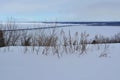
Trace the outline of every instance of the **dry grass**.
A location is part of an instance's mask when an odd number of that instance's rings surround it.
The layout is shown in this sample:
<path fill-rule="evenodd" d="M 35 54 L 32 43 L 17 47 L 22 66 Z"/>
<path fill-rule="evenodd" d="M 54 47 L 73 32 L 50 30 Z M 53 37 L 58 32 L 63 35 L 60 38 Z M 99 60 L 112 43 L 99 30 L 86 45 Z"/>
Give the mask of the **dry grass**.
<path fill-rule="evenodd" d="M 64 33 L 64 30 L 61 30 L 59 33 L 56 29 L 52 29 L 51 31 L 40 30 L 36 31 L 36 34 L 32 32 L 32 33 L 28 31 L 3 31 L 3 33 L 5 41 L 5 46 L 25 46 L 25 51 L 26 53 L 28 49 L 27 48 L 28 46 L 32 46 L 32 50 L 30 51 L 35 52 L 37 53 L 35 54 L 39 54 L 40 52 L 44 55 L 49 55 L 49 53 L 53 53 L 51 54 L 56 55 L 59 57 L 61 57 L 63 54 L 64 53 L 68 54 L 77 53 L 81 55 L 87 53 L 88 44 L 98 44 L 98 49 L 101 47 L 99 44 L 114 43 L 120 43 L 120 33 L 116 34 L 110 38 L 99 35 L 96 35 L 94 39 L 92 40 L 95 42 L 90 43 L 92 42 L 88 39 L 89 35 L 88 33 L 84 32 L 80 34 L 77 32 L 73 35 L 75 36 L 71 36 L 71 34 L 70 30 L 67 36 L 65 31 Z M 17 26 L 14 22 L 14 24 L 9 23 L 5 25 L 6 26 L 1 25 L 1 30 L 13 30 L 17 29 Z M 105 46 L 103 53 L 105 53 L 105 49 L 106 51 L 108 47 Z M 101 54 L 100 57 L 106 56 L 106 54 Z M 42 51 L 41 52 L 40 47 L 44 47 Z M 36 47 L 37 45 L 37 49 Z"/>

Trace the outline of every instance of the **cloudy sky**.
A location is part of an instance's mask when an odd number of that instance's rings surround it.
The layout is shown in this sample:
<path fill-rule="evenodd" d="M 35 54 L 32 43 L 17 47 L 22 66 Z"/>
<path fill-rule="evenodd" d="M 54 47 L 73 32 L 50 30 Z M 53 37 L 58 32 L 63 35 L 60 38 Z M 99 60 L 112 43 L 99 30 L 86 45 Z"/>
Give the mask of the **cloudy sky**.
<path fill-rule="evenodd" d="M 37 21 L 120 21 L 120 0 L 0 0 L 0 20 L 5 20 L 11 17 L 12 17 L 18 20 L 22 20 Z"/>

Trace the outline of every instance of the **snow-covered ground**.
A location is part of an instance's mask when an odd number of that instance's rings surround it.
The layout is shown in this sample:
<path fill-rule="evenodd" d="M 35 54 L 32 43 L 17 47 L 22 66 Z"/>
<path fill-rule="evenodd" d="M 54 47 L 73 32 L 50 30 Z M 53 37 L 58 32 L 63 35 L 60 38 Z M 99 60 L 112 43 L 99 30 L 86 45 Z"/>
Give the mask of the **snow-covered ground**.
<path fill-rule="evenodd" d="M 46 56 L 41 54 L 41 51 L 38 55 L 29 51 L 26 53 L 24 53 L 24 48 L 22 47 L 10 47 L 9 50 L 5 50 L 5 48 L 0 49 L 0 80 L 119 80 L 120 78 L 120 62 L 119 64 L 120 56 L 119 52 L 120 46 L 120 44 L 111 44 L 109 48 L 105 53 L 109 55 L 106 57 L 99 57 L 100 53 L 101 55 L 103 51 L 102 50 L 104 49 L 99 50 L 94 47 L 88 50 L 86 54 L 82 55 L 76 54 L 67 54 L 59 58 L 56 56 L 51 55 L 53 54 Z"/>
<path fill-rule="evenodd" d="M 12 47 L 12 46 L 8 48 L 0 48 L 0 80 L 120 80 L 120 64 L 119 62 L 120 58 L 120 54 L 119 49 L 120 49 L 120 45 L 119 43 L 117 44 L 107 44 L 108 47 L 105 50 L 104 45 L 101 45 L 101 47 L 99 50 L 97 45 L 88 45 L 88 47 L 87 52 L 83 55 L 79 55 L 79 53 L 75 54 L 67 54 L 64 52 L 62 57 L 59 58 L 51 53 L 49 54 L 51 55 L 42 55 L 42 46 L 41 48 L 38 55 L 34 52 L 30 51 L 32 47 L 28 47 L 28 50 L 25 54 L 24 52 L 25 48 L 20 46 L 16 47 Z M 76 33 L 74 32 L 78 32 L 80 33 L 85 31 L 91 35 L 92 37 L 97 34 L 99 35 L 100 34 L 105 36 L 109 36 L 109 37 L 120 31 L 119 27 L 115 27 L 103 26 L 105 27 L 79 26 L 81 27 L 76 26 L 76 27 L 61 28 L 67 33 L 68 33 L 70 29 L 72 35 Z M 100 55 L 105 54 L 102 56 Z"/>

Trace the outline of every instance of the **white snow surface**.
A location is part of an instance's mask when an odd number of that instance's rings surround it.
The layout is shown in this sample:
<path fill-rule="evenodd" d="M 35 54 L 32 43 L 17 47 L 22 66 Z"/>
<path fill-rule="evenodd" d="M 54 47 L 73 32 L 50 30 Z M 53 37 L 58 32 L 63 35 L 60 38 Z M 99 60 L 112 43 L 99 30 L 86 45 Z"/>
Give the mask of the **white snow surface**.
<path fill-rule="evenodd" d="M 109 55 L 106 57 L 99 57 L 100 54 L 102 54 L 102 49 L 100 50 L 94 47 L 89 48 L 89 49 L 86 54 L 82 55 L 76 54 L 67 54 L 59 58 L 56 56 L 51 54 L 51 55 L 46 56 L 41 54 L 41 50 L 40 53 L 37 55 L 36 53 L 32 53 L 32 51 L 28 51 L 27 53 L 24 53 L 24 48 L 22 47 L 16 47 L 2 48 L 0 50 L 0 80 L 120 80 L 120 64 L 119 62 L 120 58 L 120 54 L 119 50 L 120 48 L 120 44 L 112 44 L 108 45 L 110 46 L 108 50 L 105 53 Z M 30 48 L 31 47 L 27 48 L 30 49 Z"/>
<path fill-rule="evenodd" d="M 100 49 L 97 49 L 97 46 L 93 45 L 88 45 L 89 48 L 88 48 L 87 52 L 83 55 L 79 55 L 79 53 L 67 54 L 64 52 L 62 57 L 59 58 L 51 53 L 49 54 L 51 55 L 42 55 L 42 47 L 41 47 L 38 55 L 29 50 L 31 50 L 31 47 L 28 47 L 29 51 L 25 53 L 24 54 L 24 50 L 25 48 L 20 46 L 14 47 L 12 46 L 8 48 L 0 48 L 0 80 L 120 80 L 120 44 L 109 44 L 108 43 L 109 47 L 108 49 L 104 51 L 104 48 Z M 99 35 L 100 34 L 105 36 L 109 36 L 109 37 L 120 31 L 119 27 L 110 27 L 106 26 L 102 27 L 95 27 L 89 26 L 90 27 L 79 26 L 81 27 L 76 26 L 78 27 L 61 28 L 59 29 L 64 29 L 65 32 L 68 33 L 70 29 L 72 35 L 76 33 L 74 32 L 78 32 L 80 33 L 85 31 L 91 35 L 92 37 L 97 34 Z M 105 54 L 103 53 L 107 54 L 107 57 L 99 57 L 102 53 Z"/>

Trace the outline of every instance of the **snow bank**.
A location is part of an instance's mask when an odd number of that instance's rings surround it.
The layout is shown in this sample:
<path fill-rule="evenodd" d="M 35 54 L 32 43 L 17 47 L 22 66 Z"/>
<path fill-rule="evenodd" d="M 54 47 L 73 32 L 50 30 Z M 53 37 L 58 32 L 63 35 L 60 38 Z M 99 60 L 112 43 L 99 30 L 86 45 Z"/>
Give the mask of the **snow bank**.
<path fill-rule="evenodd" d="M 65 55 L 60 58 L 57 57 L 52 55 L 45 56 L 45 55 L 38 54 L 38 55 L 29 51 L 26 53 L 24 53 L 24 47 L 17 47 L 1 48 L 0 51 L 0 80 L 120 80 L 120 65 L 119 60 L 120 62 L 120 56 L 119 52 L 120 44 L 111 44 L 110 46 L 109 44 L 109 49 L 105 52 L 109 55 L 106 57 L 99 57 L 103 49 L 96 49 L 98 48 L 94 46 L 94 48 L 90 47 L 87 52 L 86 54 L 82 55 L 75 54 L 71 54 Z M 31 47 L 27 48 L 30 49 L 30 48 Z"/>

